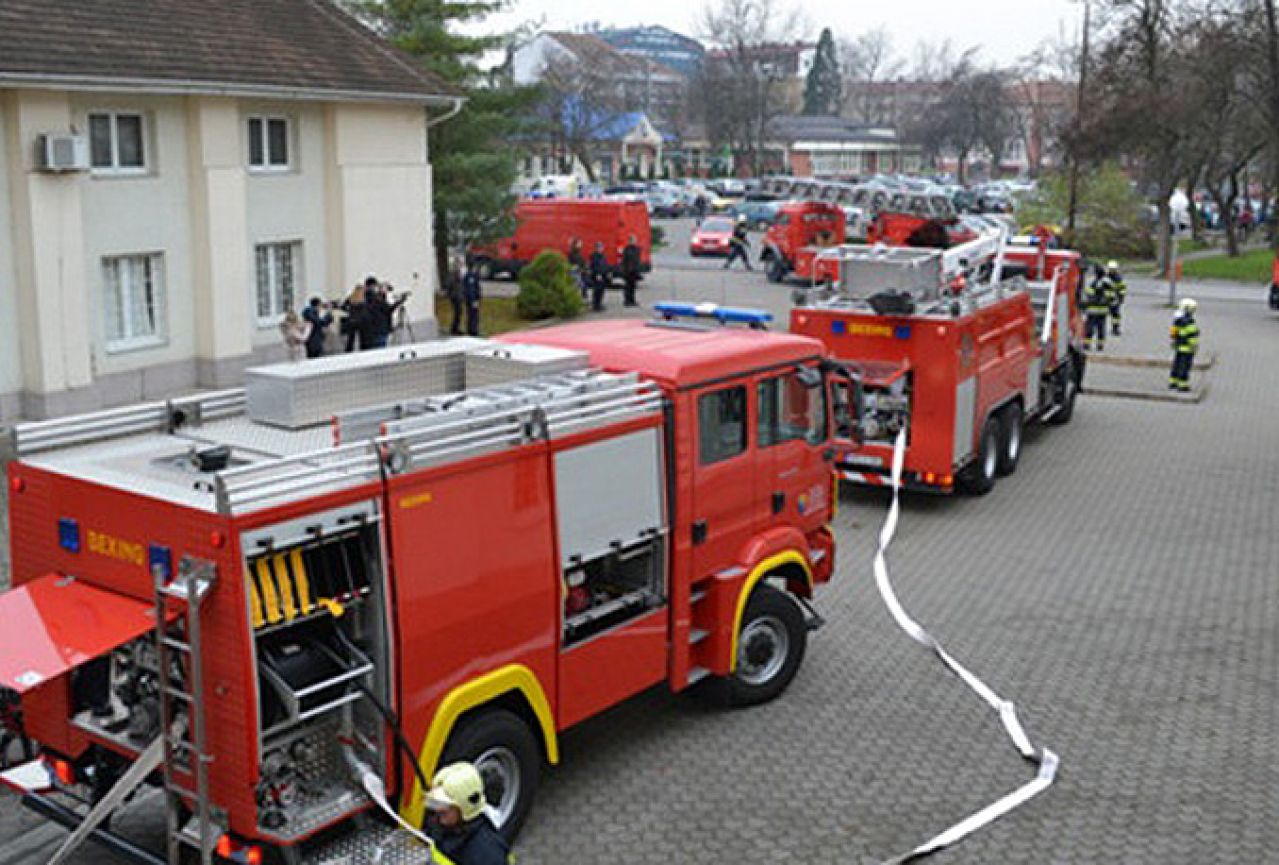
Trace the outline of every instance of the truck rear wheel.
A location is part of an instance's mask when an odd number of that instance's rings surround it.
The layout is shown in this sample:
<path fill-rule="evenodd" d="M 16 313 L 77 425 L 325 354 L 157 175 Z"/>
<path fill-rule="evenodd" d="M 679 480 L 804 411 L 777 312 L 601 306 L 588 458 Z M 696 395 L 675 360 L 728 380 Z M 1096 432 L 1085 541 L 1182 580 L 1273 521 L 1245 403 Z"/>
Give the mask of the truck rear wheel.
<path fill-rule="evenodd" d="M 753 590 L 745 608 L 737 643 L 736 670 L 725 681 L 725 701 L 728 705 L 740 707 L 765 703 L 779 696 L 793 680 L 802 662 L 806 647 L 807 627 L 803 614 L 794 600 L 784 592 L 767 585 L 759 585 Z"/>
<path fill-rule="evenodd" d="M 965 491 L 973 495 L 984 495 L 994 488 L 998 470 L 1000 439 L 1000 424 L 994 415 L 987 419 L 982 431 L 977 458 L 965 471 L 961 476 L 962 485 Z"/>
<path fill-rule="evenodd" d="M 439 763 L 440 767 L 462 761 L 474 764 L 484 780 L 486 799 L 498 830 L 509 841 L 516 837 L 529 813 L 538 783 L 541 760 L 541 752 L 529 726 L 518 716 L 504 709 L 487 710 L 464 722 L 451 735 Z"/>
<path fill-rule="evenodd" d="M 997 469 L 999 474 L 1006 476 L 1015 473 L 1018 464 L 1023 442 L 1024 417 L 1020 404 L 1014 403 L 1009 405 L 1000 412 L 1001 417 L 1000 426 L 1001 430 Z"/>

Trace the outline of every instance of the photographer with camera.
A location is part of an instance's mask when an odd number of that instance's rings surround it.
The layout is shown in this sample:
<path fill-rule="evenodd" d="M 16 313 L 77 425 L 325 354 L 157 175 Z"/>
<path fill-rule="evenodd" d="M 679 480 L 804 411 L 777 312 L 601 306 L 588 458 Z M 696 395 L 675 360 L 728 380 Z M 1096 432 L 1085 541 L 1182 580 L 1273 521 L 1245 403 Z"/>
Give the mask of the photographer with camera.
<path fill-rule="evenodd" d="M 393 328 L 395 313 L 406 303 L 411 293 L 402 291 L 396 298 L 393 286 L 380 282 L 372 275 L 365 280 L 365 301 L 369 332 L 369 348 L 385 348 Z"/>
<path fill-rule="evenodd" d="M 305 342 L 306 358 L 312 358 L 322 357 L 324 353 L 328 327 L 334 322 L 330 304 L 317 296 L 311 298 L 307 307 L 303 312 L 302 317 L 309 326 Z"/>

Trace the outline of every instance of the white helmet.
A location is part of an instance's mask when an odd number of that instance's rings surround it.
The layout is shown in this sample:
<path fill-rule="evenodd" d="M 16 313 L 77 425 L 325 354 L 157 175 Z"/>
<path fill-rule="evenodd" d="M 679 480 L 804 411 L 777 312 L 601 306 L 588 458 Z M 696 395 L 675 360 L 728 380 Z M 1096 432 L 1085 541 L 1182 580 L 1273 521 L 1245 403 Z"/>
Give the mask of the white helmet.
<path fill-rule="evenodd" d="M 1197 310 L 1198 304 L 1193 298 L 1184 298 L 1179 305 L 1179 311 L 1184 314 L 1189 314 L 1193 315 Z"/>
<path fill-rule="evenodd" d="M 486 804 L 482 778 L 473 764 L 462 762 L 446 766 L 437 772 L 432 781 L 432 786 L 428 794 L 427 802 L 428 808 L 435 807 L 440 808 L 457 807 L 463 820 L 469 822 L 483 813 Z"/>

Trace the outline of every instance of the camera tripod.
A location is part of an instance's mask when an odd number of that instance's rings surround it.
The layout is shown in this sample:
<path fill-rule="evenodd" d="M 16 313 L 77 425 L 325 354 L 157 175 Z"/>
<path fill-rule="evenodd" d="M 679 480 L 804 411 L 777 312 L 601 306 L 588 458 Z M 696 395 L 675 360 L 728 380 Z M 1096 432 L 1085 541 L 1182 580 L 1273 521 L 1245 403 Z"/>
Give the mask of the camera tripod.
<path fill-rule="evenodd" d="M 390 344 L 398 345 L 416 342 L 406 304 L 399 307 L 396 311 L 391 335 Z"/>

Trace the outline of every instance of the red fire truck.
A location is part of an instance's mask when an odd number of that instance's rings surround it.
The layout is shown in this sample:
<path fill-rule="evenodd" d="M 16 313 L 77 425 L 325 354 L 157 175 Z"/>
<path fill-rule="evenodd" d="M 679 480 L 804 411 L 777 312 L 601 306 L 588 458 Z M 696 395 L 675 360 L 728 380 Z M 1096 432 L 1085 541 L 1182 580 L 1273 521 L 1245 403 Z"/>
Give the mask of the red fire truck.
<path fill-rule="evenodd" d="M 819 255 L 824 250 L 844 244 L 846 237 L 846 217 L 841 207 L 821 201 L 791 201 L 781 206 L 774 222 L 765 235 L 759 259 L 767 267 L 766 274 L 769 281 L 779 284 L 791 276 L 808 284 L 824 282 L 836 277 L 831 261 Z"/>
<path fill-rule="evenodd" d="M 1082 274 L 1079 254 L 1040 246 L 1006 246 L 1001 235 L 993 233 L 949 249 L 849 245 L 825 253 L 840 275 L 836 286 L 804 292 L 791 314 L 791 331 L 822 339 L 834 357 L 860 374 L 859 415 L 861 446 L 840 456 L 839 474 L 845 479 L 874 486 L 888 483 L 894 439 L 904 427 L 907 431 L 904 484 L 914 489 L 949 493 L 958 486 L 978 495 L 990 491 L 999 475 L 1015 472 L 1021 452 L 1023 425 L 1031 420 L 1065 424 L 1071 417 L 1085 368 L 1077 294 Z"/>
<path fill-rule="evenodd" d="M 651 225 L 645 202 L 607 199 L 538 199 L 518 201 L 515 214 L 517 225 L 515 235 L 472 248 L 471 254 L 477 261 L 482 279 L 489 279 L 505 274 L 513 278 L 543 250 L 554 250 L 567 255 L 573 238 L 581 240 L 583 256 L 589 258 L 596 242 L 602 242 L 606 258 L 615 276 L 620 275 L 621 252 L 633 234 L 641 250 L 641 269 L 646 272 L 651 269 Z"/>
<path fill-rule="evenodd" d="M 22 701 L 6 718 L 42 748 L 42 758 L 2 774 L 29 807 L 137 863 L 173 863 L 193 849 L 203 861 L 313 863 L 427 862 L 426 849 L 394 829 L 391 817 L 421 823 L 424 781 L 441 764 L 465 758 L 479 765 L 495 822 L 512 836 L 527 816 L 542 764 L 559 761 L 558 732 L 661 682 L 678 692 L 702 679 L 731 705 L 756 704 L 779 695 L 795 675 L 818 617 L 808 600 L 832 576 L 834 487 L 831 406 L 848 402 L 851 390 L 816 339 L 762 330 L 766 313 L 662 305 L 660 320 L 591 323 L 507 336 L 501 343 L 447 341 L 251 370 L 246 388 L 17 426 L 9 478 L 15 588 L 0 597 L 0 690 Z M 168 851 L 145 851 L 105 828 L 113 807 L 144 781 L 162 785 L 170 814 Z M 419 396 L 369 406 L 409 361 L 426 363 Z"/>

